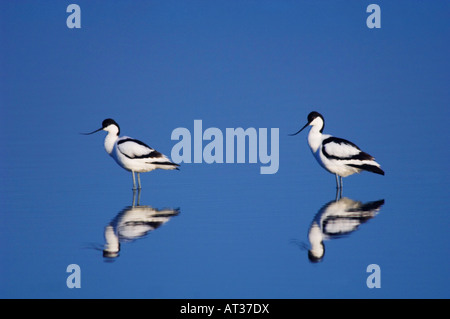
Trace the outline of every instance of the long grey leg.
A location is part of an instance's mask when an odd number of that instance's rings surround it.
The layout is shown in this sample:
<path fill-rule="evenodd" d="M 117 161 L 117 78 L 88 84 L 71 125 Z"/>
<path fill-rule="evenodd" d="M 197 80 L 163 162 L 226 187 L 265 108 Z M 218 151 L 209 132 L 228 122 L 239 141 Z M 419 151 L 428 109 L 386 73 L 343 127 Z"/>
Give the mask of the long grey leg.
<path fill-rule="evenodd" d="M 335 174 L 336 180 L 336 188 L 339 189 L 340 189 L 339 180 L 339 178 L 337 174 Z"/>
<path fill-rule="evenodd" d="M 140 201 L 141 189 L 138 189 L 137 192 L 137 196 L 136 193 L 136 189 L 134 189 L 132 190 L 133 196 L 132 203 L 132 207 L 139 206 L 140 206 Z"/>
<path fill-rule="evenodd" d="M 133 192 L 132 207 L 135 207 L 135 202 L 136 190 L 134 189 L 131 191 Z"/>
<path fill-rule="evenodd" d="M 140 174 L 141 173 L 137 173 L 138 183 L 138 188 L 140 191 L 141 187 Z"/>
<path fill-rule="evenodd" d="M 140 200 L 141 190 L 139 187 L 137 197 L 137 206 L 140 206 Z"/>
<path fill-rule="evenodd" d="M 134 171 L 132 171 L 133 185 L 133 190 L 136 190 L 136 186 L 135 179 Z"/>

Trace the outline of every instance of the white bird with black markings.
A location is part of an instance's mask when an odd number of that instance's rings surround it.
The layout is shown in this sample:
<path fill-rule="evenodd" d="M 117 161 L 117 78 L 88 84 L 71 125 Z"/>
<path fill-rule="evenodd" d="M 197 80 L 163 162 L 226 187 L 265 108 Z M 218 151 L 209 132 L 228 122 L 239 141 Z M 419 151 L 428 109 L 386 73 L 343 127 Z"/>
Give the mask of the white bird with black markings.
<path fill-rule="evenodd" d="M 140 141 L 127 136 L 119 137 L 120 131 L 119 125 L 112 119 L 105 119 L 102 123 L 102 127 L 90 133 L 81 133 L 88 136 L 101 130 L 109 132 L 105 138 L 104 146 L 107 153 L 124 169 L 132 172 L 133 182 L 133 190 L 136 190 L 135 172 L 137 173 L 138 183 L 138 189 L 141 189 L 140 173 L 147 172 L 157 169 L 162 169 L 171 170 L 178 169 L 178 164 L 172 162 L 164 155 Z"/>
<path fill-rule="evenodd" d="M 336 188 L 342 189 L 342 177 L 346 177 L 355 173 L 359 173 L 364 170 L 383 175 L 385 174 L 373 157 L 367 153 L 361 151 L 359 147 L 347 140 L 329 135 L 323 134 L 324 124 L 324 119 L 322 115 L 317 112 L 313 111 L 308 116 L 306 125 L 301 128 L 298 132 L 289 135 L 293 136 L 299 133 L 308 126 L 312 126 L 308 135 L 308 144 L 314 156 L 320 165 L 329 172 L 336 175 Z"/>

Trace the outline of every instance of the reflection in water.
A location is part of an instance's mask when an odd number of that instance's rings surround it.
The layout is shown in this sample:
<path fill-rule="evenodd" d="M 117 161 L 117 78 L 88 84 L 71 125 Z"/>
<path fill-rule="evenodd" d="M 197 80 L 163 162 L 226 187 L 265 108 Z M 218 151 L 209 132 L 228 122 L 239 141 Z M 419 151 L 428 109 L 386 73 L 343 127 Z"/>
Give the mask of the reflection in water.
<path fill-rule="evenodd" d="M 140 190 L 137 195 L 137 205 L 135 205 L 135 190 L 133 193 L 133 202 L 132 206 L 127 206 L 122 210 L 118 214 L 105 228 L 104 235 L 106 242 L 103 251 L 103 257 L 108 258 L 115 258 L 119 256 L 120 244 L 124 242 L 130 242 L 143 237 L 167 222 L 173 217 L 179 214 L 179 208 L 176 209 L 166 208 L 160 210 L 153 208 L 150 206 L 143 206 L 139 204 L 140 196 Z"/>
<path fill-rule="evenodd" d="M 308 239 L 311 247 L 308 251 L 308 257 L 311 262 L 319 262 L 324 258 L 325 250 L 324 241 L 337 238 L 348 235 L 358 229 L 359 225 L 366 222 L 377 214 L 385 200 L 380 200 L 371 202 L 363 203 L 344 197 L 330 202 L 323 206 L 318 212 L 314 218 L 308 232 Z"/>

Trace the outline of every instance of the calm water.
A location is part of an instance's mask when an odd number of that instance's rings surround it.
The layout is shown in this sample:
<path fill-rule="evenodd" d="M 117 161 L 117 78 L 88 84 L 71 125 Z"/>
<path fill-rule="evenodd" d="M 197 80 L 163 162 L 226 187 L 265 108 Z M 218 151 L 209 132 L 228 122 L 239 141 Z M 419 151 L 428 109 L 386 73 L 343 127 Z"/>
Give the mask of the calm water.
<path fill-rule="evenodd" d="M 142 2 L 138 4 L 79 1 L 82 11 L 82 29 L 68 30 L 64 3 L 1 2 L 0 171 L 1 228 L 0 291 L 1 298 L 450 298 L 450 242 L 447 203 L 450 175 L 446 161 L 449 157 L 449 26 L 449 3 L 443 2 L 410 6 L 381 2 L 383 27 L 377 30 L 367 29 L 365 7 L 349 3 L 315 5 L 299 2 L 227 3 Z M 226 128 L 279 128 L 279 171 L 272 175 L 260 175 L 260 163 L 223 164 L 181 163 L 181 171 L 158 171 L 142 174 L 142 193 L 133 195 L 131 174 L 120 168 L 103 150 L 104 131 L 88 137 L 79 134 L 97 129 L 104 118 L 113 117 L 121 126 L 122 134 L 141 139 L 167 156 L 177 141 L 170 140 L 173 129 L 185 126 L 193 135 L 195 119 L 203 120 L 203 130 L 213 126 L 225 133 Z M 334 176 L 324 171 L 313 159 L 306 142 L 307 131 L 293 137 L 287 136 L 305 124 L 307 114 L 314 109 L 325 115 L 325 133 L 350 139 L 381 162 L 385 177 L 365 172 L 345 178 L 342 198 L 336 197 Z M 77 264 L 81 271 L 81 288 L 68 289 L 66 282 L 69 264 Z M 370 264 L 379 265 L 381 288 L 367 288 Z"/>

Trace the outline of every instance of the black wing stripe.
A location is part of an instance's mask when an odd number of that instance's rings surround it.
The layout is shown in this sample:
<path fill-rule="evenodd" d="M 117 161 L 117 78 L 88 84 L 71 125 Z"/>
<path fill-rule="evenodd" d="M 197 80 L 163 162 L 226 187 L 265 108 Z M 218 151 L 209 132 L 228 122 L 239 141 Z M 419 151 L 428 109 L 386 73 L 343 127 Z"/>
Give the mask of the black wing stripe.
<path fill-rule="evenodd" d="M 367 153 L 360 150 L 358 146 L 351 142 L 347 140 L 339 138 L 333 137 L 329 137 L 323 141 L 322 153 L 328 158 L 330 159 L 343 160 L 375 160 L 372 156 Z M 325 149 L 325 145 L 328 143 L 345 144 L 352 146 L 361 152 L 357 154 L 346 157 L 340 157 L 327 153 Z"/>
<path fill-rule="evenodd" d="M 154 150 L 153 151 L 147 154 L 141 155 L 137 156 L 139 155 L 130 156 L 126 154 L 122 153 L 122 154 L 131 159 L 137 159 L 154 158 L 159 158 L 163 157 L 162 154 Z"/>
<path fill-rule="evenodd" d="M 376 166 L 368 164 L 360 164 L 362 165 L 354 164 L 346 164 L 346 165 L 360 169 L 372 172 L 377 174 L 384 175 L 385 175 L 385 172 L 380 168 Z"/>
<path fill-rule="evenodd" d="M 119 140 L 117 143 L 118 145 L 126 142 L 133 142 L 146 147 L 152 149 L 154 149 L 150 147 L 146 144 L 138 140 L 130 138 L 125 138 L 127 139 Z"/>
<path fill-rule="evenodd" d="M 324 148 L 322 148 L 322 151 L 325 156 L 330 159 L 343 160 L 374 160 L 374 158 L 370 155 L 366 153 L 361 151 L 361 152 L 355 155 L 350 156 L 346 157 L 340 157 L 328 154 Z"/>
<path fill-rule="evenodd" d="M 180 165 L 175 163 L 169 162 L 149 162 L 149 164 L 164 165 L 174 166 L 178 166 Z"/>
<path fill-rule="evenodd" d="M 136 155 L 130 156 L 124 153 L 122 153 L 122 154 L 131 159 L 135 159 L 154 158 L 162 158 L 163 156 L 161 153 L 148 146 L 148 145 L 138 140 L 130 138 L 129 138 L 122 140 L 118 141 L 117 145 L 127 142 L 132 142 L 148 148 L 150 151 L 149 153 L 141 155 Z"/>

